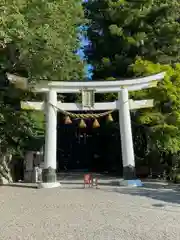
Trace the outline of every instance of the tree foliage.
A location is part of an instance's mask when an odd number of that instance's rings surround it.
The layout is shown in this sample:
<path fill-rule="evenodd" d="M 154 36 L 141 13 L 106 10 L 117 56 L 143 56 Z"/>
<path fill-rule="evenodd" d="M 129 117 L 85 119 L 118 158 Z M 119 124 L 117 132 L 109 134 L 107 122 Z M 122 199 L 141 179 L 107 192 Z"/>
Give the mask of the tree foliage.
<path fill-rule="evenodd" d="M 27 92 L 22 92 L 7 84 L 6 73 L 13 73 L 23 77 L 27 77 L 29 81 L 36 82 L 40 80 L 48 80 L 52 81 L 59 80 L 67 80 L 82 79 L 84 76 L 84 64 L 76 53 L 80 45 L 79 35 L 82 31 L 79 27 L 83 21 L 83 11 L 80 0 L 70 0 L 66 1 L 62 0 L 49 1 L 39 0 L 14 0 L 2 0 L 0 3 L 0 81 L 1 88 L 0 95 L 0 134 L 1 154 L 6 154 L 7 152 L 20 153 L 24 150 L 29 139 L 43 133 L 44 129 L 44 124 L 43 115 L 40 115 L 22 111 L 16 108 L 21 100 L 31 99 L 33 95 Z M 34 95 L 33 98 L 35 99 L 38 97 Z"/>
<path fill-rule="evenodd" d="M 0 3 L 0 34 L 1 58 L 0 62 L 1 68 L 12 72 L 17 72 L 21 69 L 25 71 L 26 76 L 37 81 L 38 80 L 69 80 L 83 77 L 83 64 L 78 56 L 75 54 L 79 46 L 78 35 L 80 31 L 79 25 L 82 23 L 83 13 L 80 0 L 76 1 L 70 0 L 71 1 L 55 0 L 57 1 L 32 0 L 28 1 L 24 0 L 10 1 L 12 0 L 2 0 Z"/>
<path fill-rule="evenodd" d="M 124 78 L 149 75 L 163 71 L 166 71 L 166 77 L 157 88 L 153 88 L 145 91 L 134 92 L 129 95 L 133 98 L 141 100 L 142 99 L 155 98 L 155 107 L 152 109 L 145 109 L 132 114 L 132 124 L 134 135 L 134 139 L 135 153 L 143 153 L 146 159 L 145 150 L 147 147 L 147 141 L 151 147 L 150 151 L 154 151 L 161 153 L 169 154 L 176 153 L 180 150 L 179 127 L 179 83 L 180 73 L 179 69 L 180 55 L 180 0 L 142 0 L 138 1 L 130 0 L 90 0 L 84 3 L 86 17 L 89 19 L 88 37 L 91 42 L 86 50 L 89 62 L 94 66 L 94 79 L 114 80 Z M 117 96 L 113 94 L 107 94 L 103 96 L 98 96 L 100 100 L 114 100 Z"/>
<path fill-rule="evenodd" d="M 85 9 L 86 15 L 90 22 L 88 32 L 88 36 L 91 43 L 87 51 L 89 62 L 94 66 L 94 78 L 111 78 L 113 81 L 113 78 L 132 76 L 133 72 L 128 71 L 128 66 L 135 62 L 136 57 L 140 56 L 155 63 L 172 64 L 180 61 L 180 0 L 170 0 L 142 0 L 138 1 L 130 0 L 90 0 L 85 3 Z"/>
<path fill-rule="evenodd" d="M 18 154 L 22 155 L 26 147 L 26 143 L 30 138 L 35 137 L 39 135 L 43 135 L 44 131 L 43 120 L 40 120 L 38 114 L 36 114 L 36 120 L 32 113 L 20 111 L 19 107 L 19 102 L 20 96 L 23 96 L 23 93 L 17 93 L 17 89 L 11 86 L 4 90 L 1 89 L 0 100 L 0 136 L 1 148 L 0 148 L 2 155 L 8 151 L 9 154 Z"/>
<path fill-rule="evenodd" d="M 150 134 L 154 144 L 158 147 L 159 150 L 166 152 L 177 153 L 180 149 L 180 115 L 179 111 L 180 107 L 180 64 L 175 64 L 173 67 L 169 65 L 155 64 L 151 62 L 138 59 L 132 67 L 132 69 L 136 76 L 145 76 L 160 72 L 165 71 L 166 73 L 164 80 L 159 83 L 157 88 L 154 88 L 146 90 L 131 93 L 131 97 L 138 99 L 144 99 L 153 98 L 155 103 L 154 108 L 150 109 L 141 110 L 137 112 L 137 116 L 136 120 L 140 123 L 150 127 Z"/>

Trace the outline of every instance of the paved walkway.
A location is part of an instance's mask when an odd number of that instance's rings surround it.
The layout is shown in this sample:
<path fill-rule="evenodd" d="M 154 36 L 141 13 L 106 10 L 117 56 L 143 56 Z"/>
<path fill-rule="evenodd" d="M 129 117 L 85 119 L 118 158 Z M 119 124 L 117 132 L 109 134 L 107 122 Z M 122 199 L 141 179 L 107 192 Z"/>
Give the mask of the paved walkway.
<path fill-rule="evenodd" d="M 89 188 L 83 189 L 81 183 L 67 184 L 65 182 L 61 188 L 51 189 L 37 189 L 12 186 L 0 187 L 0 239 L 5 240 L 57 240 L 115 240 L 180 240 L 180 193 L 177 188 L 165 187 L 152 183 L 143 188 L 121 188 L 113 186 L 103 185 L 98 190 Z"/>

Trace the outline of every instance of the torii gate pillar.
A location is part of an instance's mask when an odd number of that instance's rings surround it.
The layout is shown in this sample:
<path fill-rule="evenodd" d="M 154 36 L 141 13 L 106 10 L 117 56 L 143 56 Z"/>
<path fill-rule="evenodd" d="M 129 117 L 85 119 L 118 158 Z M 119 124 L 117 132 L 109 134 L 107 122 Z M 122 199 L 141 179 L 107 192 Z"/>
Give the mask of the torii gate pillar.
<path fill-rule="evenodd" d="M 130 111 L 129 104 L 128 90 L 126 88 L 122 88 L 118 95 L 120 105 L 119 106 L 119 122 L 120 126 L 121 146 L 122 151 L 123 169 L 123 181 L 120 181 L 120 185 L 127 185 L 142 186 L 142 182 L 136 178 L 135 167 L 134 151 L 133 146 L 132 130 L 131 125 Z"/>
<path fill-rule="evenodd" d="M 47 97 L 45 102 L 46 104 L 45 109 L 46 107 L 46 121 L 45 150 L 44 163 L 44 167 L 42 173 L 42 183 L 39 184 L 39 188 L 51 188 L 60 186 L 60 182 L 57 182 L 56 175 L 56 167 L 57 141 L 57 109 L 53 106 L 57 106 L 57 92 L 54 90 L 49 90 L 47 93 Z"/>

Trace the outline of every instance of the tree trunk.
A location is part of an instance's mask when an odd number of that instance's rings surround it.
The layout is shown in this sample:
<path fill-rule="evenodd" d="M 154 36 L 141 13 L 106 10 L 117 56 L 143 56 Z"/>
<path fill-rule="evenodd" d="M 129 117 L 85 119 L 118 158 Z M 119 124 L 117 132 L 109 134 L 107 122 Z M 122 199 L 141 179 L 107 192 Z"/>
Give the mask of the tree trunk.
<path fill-rule="evenodd" d="M 13 182 L 11 174 L 11 171 L 9 165 L 12 159 L 12 155 L 8 154 L 4 154 L 0 156 L 0 184 L 6 184 L 11 183 Z"/>

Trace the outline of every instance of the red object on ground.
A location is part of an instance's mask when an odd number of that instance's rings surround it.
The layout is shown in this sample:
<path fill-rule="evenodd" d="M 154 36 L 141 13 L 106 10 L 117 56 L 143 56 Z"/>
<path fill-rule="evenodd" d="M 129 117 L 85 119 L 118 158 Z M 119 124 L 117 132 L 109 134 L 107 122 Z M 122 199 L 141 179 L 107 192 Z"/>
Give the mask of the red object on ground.
<path fill-rule="evenodd" d="M 91 182 L 91 174 L 85 174 L 84 177 L 84 183 L 86 184 L 90 184 Z"/>
<path fill-rule="evenodd" d="M 88 184 L 90 188 L 91 187 L 96 186 L 97 189 L 98 187 L 98 180 L 95 176 L 94 178 L 91 174 L 84 174 L 84 187 L 85 189 L 85 185 Z"/>

